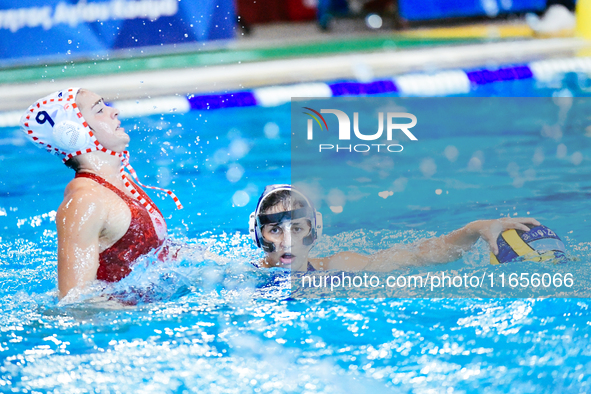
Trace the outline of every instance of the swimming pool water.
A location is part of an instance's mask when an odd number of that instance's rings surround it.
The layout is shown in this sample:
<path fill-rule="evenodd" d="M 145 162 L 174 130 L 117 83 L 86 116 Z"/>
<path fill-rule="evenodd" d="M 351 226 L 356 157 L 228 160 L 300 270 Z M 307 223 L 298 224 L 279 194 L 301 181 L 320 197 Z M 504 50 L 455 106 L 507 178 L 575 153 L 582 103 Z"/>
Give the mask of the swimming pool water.
<path fill-rule="evenodd" d="M 0 275 L 0 392 L 215 392 L 319 392 L 483 393 L 518 392 L 578 393 L 591 391 L 591 316 L 589 299 L 289 299 L 289 276 L 280 270 L 259 271 L 248 263 L 262 256 L 246 235 L 247 220 L 265 184 L 291 182 L 290 107 L 286 105 L 272 108 L 240 108 L 125 119 L 122 125 L 130 131 L 132 163 L 144 183 L 173 189 L 186 208 L 178 212 L 168 199 L 157 200 L 168 221 L 171 238 L 189 249 L 180 263 L 157 264 L 149 257 L 139 262 L 131 275 L 117 285 L 92 287 L 82 298 L 104 293 L 118 296 L 138 305 L 112 310 L 109 305 L 56 301 L 56 235 L 53 217 L 72 172 L 54 158 L 30 144 L 13 128 L 0 129 Z M 319 256 L 360 245 L 374 250 L 448 232 L 474 219 L 534 215 L 558 233 L 566 243 L 575 272 L 586 274 L 590 260 L 588 222 L 590 107 L 581 101 L 569 111 L 568 121 L 557 128 L 528 124 L 500 137 L 467 126 L 458 133 L 447 130 L 425 142 L 413 158 L 397 161 L 378 186 L 398 188 L 391 201 L 397 206 L 383 218 L 377 210 L 364 224 L 339 218 L 327 222 L 325 236 L 313 251 Z M 547 96 L 586 93 L 573 89 L 568 80 L 558 87 L 539 87 L 523 82 L 493 84 L 473 95 Z M 481 240 L 474 249 L 448 267 L 477 269 L 488 264 L 488 249 Z M 437 187 L 452 192 L 453 198 L 435 200 Z M 495 123 L 495 118 L 483 118 L 482 124 Z M 319 209 L 328 214 L 327 201 Z"/>

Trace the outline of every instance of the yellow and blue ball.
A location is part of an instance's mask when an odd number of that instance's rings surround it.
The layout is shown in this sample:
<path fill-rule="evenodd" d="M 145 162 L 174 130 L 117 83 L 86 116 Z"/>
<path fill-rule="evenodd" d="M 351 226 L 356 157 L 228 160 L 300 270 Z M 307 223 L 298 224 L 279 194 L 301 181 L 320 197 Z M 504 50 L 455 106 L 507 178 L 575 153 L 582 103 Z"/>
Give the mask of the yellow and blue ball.
<path fill-rule="evenodd" d="M 497 243 L 499 252 L 495 256 L 491 251 L 490 258 L 491 264 L 502 264 L 517 259 L 538 262 L 546 261 L 559 262 L 566 262 L 566 254 L 564 244 L 555 232 L 543 225 L 537 226 L 529 226 L 531 231 L 525 231 L 512 229 L 504 231 L 497 239 Z"/>

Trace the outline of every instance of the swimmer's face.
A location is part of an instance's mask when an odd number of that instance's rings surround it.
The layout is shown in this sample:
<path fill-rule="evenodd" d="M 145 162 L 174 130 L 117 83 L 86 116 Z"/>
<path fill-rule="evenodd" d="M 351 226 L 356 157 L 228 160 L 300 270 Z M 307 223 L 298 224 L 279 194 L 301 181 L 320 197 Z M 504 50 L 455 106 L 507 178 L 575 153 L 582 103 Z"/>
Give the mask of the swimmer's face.
<path fill-rule="evenodd" d="M 277 267 L 288 268 L 298 271 L 307 269 L 308 255 L 313 245 L 304 245 L 303 241 L 305 237 L 309 235 L 311 231 L 311 223 L 309 219 L 304 218 L 289 220 L 278 223 L 272 223 L 264 225 L 261 231 L 264 239 L 268 242 L 272 242 L 275 246 L 275 251 L 271 253 L 266 252 L 266 260 L 269 265 Z M 286 211 L 277 205 L 265 211 L 266 215 Z"/>
<path fill-rule="evenodd" d="M 120 152 L 124 151 L 128 144 L 130 139 L 123 128 L 120 127 L 120 122 L 118 118 L 119 111 L 115 108 L 107 106 L 102 98 L 95 93 L 87 90 L 81 89 L 76 98 L 76 102 L 82 114 L 98 140 L 105 148 L 116 152 Z"/>

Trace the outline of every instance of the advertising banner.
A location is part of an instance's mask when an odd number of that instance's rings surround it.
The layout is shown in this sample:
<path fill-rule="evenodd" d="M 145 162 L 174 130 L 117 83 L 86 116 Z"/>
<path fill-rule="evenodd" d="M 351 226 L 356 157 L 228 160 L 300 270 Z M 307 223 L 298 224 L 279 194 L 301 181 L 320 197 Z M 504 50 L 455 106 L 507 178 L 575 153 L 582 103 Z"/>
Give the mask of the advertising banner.
<path fill-rule="evenodd" d="M 63 60 L 64 56 L 69 56 L 73 59 L 83 57 L 96 57 L 103 58 L 112 54 L 114 50 L 143 47 L 172 45 L 222 39 L 231 39 L 234 35 L 235 15 L 233 1 L 228 0 L 47 0 L 7 0 L 0 3 L 0 63 L 37 63 L 52 57 Z"/>

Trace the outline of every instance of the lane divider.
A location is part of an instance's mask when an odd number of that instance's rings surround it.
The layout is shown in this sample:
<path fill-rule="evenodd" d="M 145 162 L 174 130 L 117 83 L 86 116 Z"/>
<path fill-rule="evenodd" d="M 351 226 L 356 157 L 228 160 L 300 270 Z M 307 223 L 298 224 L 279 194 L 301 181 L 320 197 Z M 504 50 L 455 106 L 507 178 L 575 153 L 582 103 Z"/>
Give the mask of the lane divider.
<path fill-rule="evenodd" d="M 405 96 L 443 96 L 455 94 L 469 93 L 471 88 L 470 80 L 466 72 L 459 70 L 451 70 L 430 74 L 409 74 L 397 77 L 394 79 L 400 93 Z"/>
<path fill-rule="evenodd" d="M 265 87 L 249 90 L 206 95 L 170 96 L 144 99 L 115 101 L 111 104 L 120 109 L 122 119 L 126 118 L 168 113 L 184 113 L 194 110 L 210 110 L 224 108 L 256 106 L 267 107 L 277 106 L 290 102 L 292 97 L 325 98 L 343 96 L 361 96 L 383 94 L 402 96 L 443 96 L 468 93 L 478 86 L 503 81 L 532 79 L 542 82 L 549 82 L 558 78 L 569 72 L 585 73 L 591 76 L 591 57 L 584 58 L 550 59 L 521 64 L 504 66 L 497 68 L 482 68 L 466 70 L 450 70 L 433 73 L 412 73 L 369 82 L 349 81 L 335 81 L 328 83 L 306 83 Z M 18 111 L 0 112 L 0 127 L 17 127 L 22 112 Z"/>
<path fill-rule="evenodd" d="M 304 84 L 299 84 L 284 86 L 278 86 L 266 87 L 255 89 L 253 91 L 258 105 L 264 107 L 269 107 L 281 105 L 290 102 L 292 97 L 306 97 L 310 98 L 317 97 L 332 97 L 332 92 L 328 84 L 324 83 L 302 83 Z"/>

